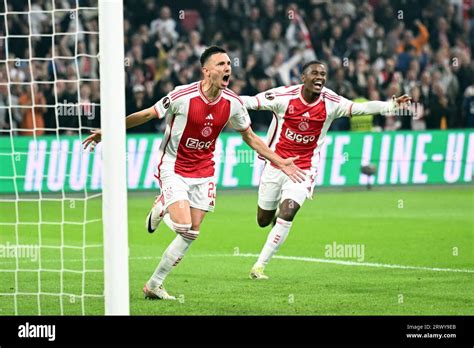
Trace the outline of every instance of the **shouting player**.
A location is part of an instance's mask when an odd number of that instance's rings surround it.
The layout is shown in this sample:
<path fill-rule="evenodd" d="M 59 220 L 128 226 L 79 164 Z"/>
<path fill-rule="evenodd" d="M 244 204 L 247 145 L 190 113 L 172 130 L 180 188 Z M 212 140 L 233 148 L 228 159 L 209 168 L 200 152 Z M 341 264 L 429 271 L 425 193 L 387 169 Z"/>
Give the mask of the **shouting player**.
<path fill-rule="evenodd" d="M 320 151 L 326 134 L 333 120 L 340 117 L 349 117 L 357 115 L 378 114 L 393 114 L 396 108 L 409 103 L 410 99 L 406 94 L 389 102 L 373 101 L 362 103 L 354 103 L 324 87 L 327 77 L 327 71 L 325 65 L 319 61 L 311 61 L 303 66 L 301 79 L 304 84 L 272 89 L 254 96 L 245 96 L 241 97 L 246 108 L 252 110 L 269 110 L 273 112 L 274 116 L 267 135 L 268 146 L 284 159 L 294 156 L 300 157 L 294 163 L 306 172 L 305 182 L 294 182 L 289 180 L 272 164 L 265 166 L 259 186 L 257 220 L 260 227 L 265 227 L 274 221 L 274 225 L 269 234 L 257 261 L 250 271 L 250 279 L 269 279 L 264 273 L 264 268 L 286 239 L 295 216 L 306 199 L 312 197 Z"/>
<path fill-rule="evenodd" d="M 151 107 L 129 115 L 126 119 L 126 128 L 138 126 L 157 117 L 166 121 L 166 129 L 160 148 L 159 162 L 155 176 L 159 182 L 161 191 L 146 219 L 146 227 L 150 233 L 155 231 L 162 219 L 177 235 L 165 251 L 155 271 L 143 289 L 145 298 L 156 299 L 175 300 L 174 296 L 169 295 L 163 286 L 163 282 L 173 267 L 177 265 L 184 256 L 191 244 L 199 235 L 200 227 L 206 213 L 214 210 L 216 193 L 216 182 L 214 176 L 214 163 L 213 158 L 216 139 L 229 120 L 247 144 L 289 177 L 291 181 L 303 181 L 306 173 L 293 164 L 297 157 L 283 159 L 272 151 L 251 129 L 249 115 L 240 98 L 227 88 L 231 74 L 231 62 L 225 50 L 219 47 L 213 46 L 205 50 L 200 58 L 204 80 L 178 87 Z M 101 140 L 101 130 L 97 130 L 84 141 L 85 147 L 93 145 Z"/>

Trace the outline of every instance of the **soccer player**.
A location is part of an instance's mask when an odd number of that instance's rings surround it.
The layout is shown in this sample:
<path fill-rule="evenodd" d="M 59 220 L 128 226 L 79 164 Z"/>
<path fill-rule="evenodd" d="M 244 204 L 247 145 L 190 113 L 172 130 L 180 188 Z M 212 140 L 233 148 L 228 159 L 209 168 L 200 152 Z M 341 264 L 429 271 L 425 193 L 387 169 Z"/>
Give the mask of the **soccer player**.
<path fill-rule="evenodd" d="M 156 299 L 175 300 L 174 296 L 169 295 L 163 286 L 165 278 L 184 256 L 191 244 L 199 235 L 200 227 L 206 213 L 214 210 L 216 194 L 216 182 L 214 176 L 214 164 L 213 157 L 216 139 L 228 121 L 240 133 L 247 144 L 289 177 L 291 181 L 303 181 L 305 173 L 293 163 L 298 157 L 282 158 L 274 153 L 251 129 L 249 115 L 240 98 L 227 88 L 231 74 L 231 62 L 225 50 L 215 45 L 206 49 L 200 58 L 204 80 L 178 87 L 151 107 L 129 115 L 126 119 L 126 128 L 134 127 L 156 118 L 165 118 L 166 126 L 164 137 L 161 143 L 159 162 L 155 176 L 159 182 L 161 191 L 146 219 L 146 227 L 150 233 L 155 231 L 162 219 L 177 235 L 165 251 L 155 271 L 143 289 L 145 298 Z M 102 139 L 100 130 L 95 130 L 84 142 L 84 147 L 93 146 Z"/>
<path fill-rule="evenodd" d="M 332 121 L 336 118 L 370 114 L 393 114 L 396 108 L 404 106 L 410 102 L 410 98 L 406 94 L 389 102 L 373 101 L 362 103 L 355 103 L 337 94 L 324 86 L 327 78 L 326 66 L 321 61 L 310 61 L 303 66 L 301 79 L 303 84 L 272 89 L 254 96 L 242 96 L 245 107 L 250 110 L 269 110 L 273 112 L 274 117 L 268 131 L 267 138 L 268 146 L 284 159 L 293 156 L 300 157 L 294 163 L 306 172 L 305 182 L 295 182 L 288 180 L 273 164 L 265 165 L 259 186 L 258 199 L 257 221 L 260 227 L 265 227 L 274 222 L 265 244 L 256 262 L 250 272 L 250 279 L 268 279 L 264 272 L 265 267 L 271 258 L 285 241 L 291 228 L 293 219 L 306 199 L 312 197 L 319 158 L 319 152 Z"/>

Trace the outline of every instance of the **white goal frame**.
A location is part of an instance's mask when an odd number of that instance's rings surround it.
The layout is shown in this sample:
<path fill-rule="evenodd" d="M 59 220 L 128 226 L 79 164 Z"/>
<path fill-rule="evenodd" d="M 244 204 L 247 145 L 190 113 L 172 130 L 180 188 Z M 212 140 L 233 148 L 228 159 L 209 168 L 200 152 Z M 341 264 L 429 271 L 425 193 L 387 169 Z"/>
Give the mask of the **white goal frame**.
<path fill-rule="evenodd" d="M 103 201 L 102 205 L 103 213 L 104 277 L 105 315 L 130 315 L 129 302 L 128 228 L 127 207 L 125 116 L 125 83 L 124 60 L 123 25 L 123 0 L 99 0 L 99 36 L 100 58 L 100 87 L 103 173 Z"/>

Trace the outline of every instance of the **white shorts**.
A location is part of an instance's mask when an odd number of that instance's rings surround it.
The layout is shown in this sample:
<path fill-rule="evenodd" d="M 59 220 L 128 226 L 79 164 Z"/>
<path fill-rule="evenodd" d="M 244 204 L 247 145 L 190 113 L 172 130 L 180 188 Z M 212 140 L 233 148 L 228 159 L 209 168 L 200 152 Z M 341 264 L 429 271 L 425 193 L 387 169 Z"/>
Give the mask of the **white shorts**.
<path fill-rule="evenodd" d="M 295 201 L 301 208 L 306 198 L 312 199 L 315 182 L 316 172 L 306 171 L 307 173 L 305 181 L 298 183 L 293 182 L 288 176 L 278 169 L 269 164 L 266 164 L 261 177 L 258 195 L 258 205 L 261 209 L 268 210 L 276 210 L 280 203 L 287 199 Z"/>
<path fill-rule="evenodd" d="M 186 178 L 174 173 L 167 175 L 164 172 L 159 179 L 162 193 L 164 197 L 164 206 L 165 210 L 169 205 L 181 200 L 189 201 L 190 207 L 200 209 L 206 211 L 214 211 L 216 196 L 216 181 L 214 177 L 200 178 Z"/>

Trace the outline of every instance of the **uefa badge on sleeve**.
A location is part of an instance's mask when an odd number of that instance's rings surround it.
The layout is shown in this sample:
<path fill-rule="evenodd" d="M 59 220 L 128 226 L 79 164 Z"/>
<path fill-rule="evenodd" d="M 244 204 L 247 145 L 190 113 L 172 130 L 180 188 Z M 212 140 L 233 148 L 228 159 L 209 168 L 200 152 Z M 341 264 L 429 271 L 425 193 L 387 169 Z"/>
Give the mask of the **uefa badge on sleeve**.
<path fill-rule="evenodd" d="M 272 92 L 269 92 L 265 93 L 265 98 L 268 100 L 273 100 L 275 98 L 275 94 Z"/>
<path fill-rule="evenodd" d="M 163 107 L 166 109 L 168 109 L 170 105 L 170 99 L 169 97 L 165 97 L 163 100 Z"/>

